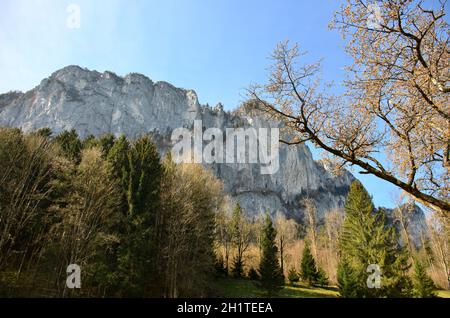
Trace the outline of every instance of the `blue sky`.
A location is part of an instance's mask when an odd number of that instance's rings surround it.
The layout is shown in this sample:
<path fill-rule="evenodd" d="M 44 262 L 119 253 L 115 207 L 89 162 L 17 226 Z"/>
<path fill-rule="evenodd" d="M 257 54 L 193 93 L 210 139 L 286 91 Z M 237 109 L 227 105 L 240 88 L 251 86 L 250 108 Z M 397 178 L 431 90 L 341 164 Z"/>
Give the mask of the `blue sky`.
<path fill-rule="evenodd" d="M 163 80 L 180 87 L 193 89 L 197 92 L 200 102 L 212 105 L 222 101 L 226 109 L 233 109 L 244 99 L 245 89 L 252 83 L 265 81 L 270 61 L 267 59 L 277 42 L 287 39 L 299 43 L 302 49 L 309 52 L 309 62 L 323 57 L 323 79 L 336 82 L 337 88 L 344 77 L 343 67 L 351 62 L 344 52 L 344 44 L 339 33 L 327 29 L 333 13 L 341 5 L 339 0 L 287 0 L 283 1 L 255 0 L 153 0 L 149 1 L 127 0 L 81 1 L 1 0 L 0 8 L 0 93 L 12 90 L 29 90 L 56 70 L 70 64 L 75 64 L 100 71 L 109 70 L 121 75 L 133 72 L 143 73 L 155 81 Z M 393 195 L 398 192 L 395 187 L 374 177 L 355 174 L 372 194 L 377 205 L 393 207 Z M 65 24 L 69 15 L 66 8 L 73 3 L 80 7 L 80 28 L 71 29 Z M 318 152 L 311 149 L 317 158 Z"/>

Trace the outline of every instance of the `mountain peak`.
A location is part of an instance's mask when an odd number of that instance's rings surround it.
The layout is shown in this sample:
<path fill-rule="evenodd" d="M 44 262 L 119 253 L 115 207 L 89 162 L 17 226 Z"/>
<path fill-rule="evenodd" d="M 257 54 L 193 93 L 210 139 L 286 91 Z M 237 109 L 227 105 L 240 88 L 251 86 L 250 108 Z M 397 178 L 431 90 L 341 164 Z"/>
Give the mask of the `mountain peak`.
<path fill-rule="evenodd" d="M 60 78 L 68 75 L 75 76 L 79 76 L 82 74 L 95 73 L 99 74 L 98 73 L 97 71 L 92 71 L 86 68 L 82 68 L 81 66 L 75 65 L 68 65 L 56 71 L 51 74 L 50 78 Z"/>

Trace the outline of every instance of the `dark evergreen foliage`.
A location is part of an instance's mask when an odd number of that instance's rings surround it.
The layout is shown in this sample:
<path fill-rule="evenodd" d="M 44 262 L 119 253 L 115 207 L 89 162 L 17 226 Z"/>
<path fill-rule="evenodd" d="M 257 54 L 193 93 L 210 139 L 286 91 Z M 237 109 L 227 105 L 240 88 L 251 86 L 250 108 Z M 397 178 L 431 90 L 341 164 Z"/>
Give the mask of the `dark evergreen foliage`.
<path fill-rule="evenodd" d="M 345 265 L 340 268 L 345 273 L 351 273 L 347 278 L 356 285 L 354 293 L 360 297 L 405 297 L 410 295 L 411 284 L 406 272 L 409 268 L 407 251 L 398 244 L 398 234 L 394 227 L 388 226 L 384 210 L 375 209 L 369 194 L 359 181 L 354 181 L 351 185 L 345 207 L 346 217 L 341 232 L 340 242 L 341 258 L 345 259 Z M 370 264 L 378 265 L 382 274 L 380 288 L 369 288 L 367 282 L 368 276 L 367 269 Z M 347 293 L 343 290 L 343 296 Z"/>
<path fill-rule="evenodd" d="M 78 164 L 80 162 L 81 158 L 82 142 L 81 142 L 75 129 L 70 130 L 72 131 L 64 131 L 59 134 L 54 138 L 54 142 L 59 145 L 64 156 L 70 160 Z"/>
<path fill-rule="evenodd" d="M 308 243 L 306 243 L 304 248 L 303 251 L 300 268 L 300 276 L 302 280 L 303 281 L 310 285 L 313 285 L 317 282 L 318 278 L 318 272 L 315 261 L 312 254 Z"/>
<path fill-rule="evenodd" d="M 265 291 L 267 296 L 270 297 L 276 294 L 279 290 L 281 290 L 284 284 L 284 278 L 280 266 L 278 258 L 278 249 L 275 243 L 276 235 L 276 231 L 269 215 L 267 213 L 265 224 L 263 231 L 262 248 L 262 254 L 259 269 L 260 280 L 259 281 L 258 286 Z"/>
<path fill-rule="evenodd" d="M 259 274 L 258 274 L 257 270 L 255 270 L 252 266 L 249 271 L 247 277 L 251 280 L 259 280 L 260 278 Z"/>
<path fill-rule="evenodd" d="M 342 298 L 354 298 L 361 297 L 360 293 L 359 295 L 360 290 L 358 287 L 358 281 L 356 276 L 349 264 L 347 260 L 342 256 L 338 265 L 337 272 L 337 276 L 339 292 Z"/>
<path fill-rule="evenodd" d="M 176 177 L 179 182 L 192 182 L 183 198 L 174 189 L 174 201 L 183 202 L 186 214 L 173 214 L 173 224 L 169 224 L 162 214 L 172 202 L 161 202 L 161 185 L 174 175 L 164 172 L 157 149 L 148 135 L 131 141 L 123 136 L 117 139 L 112 134 L 97 138 L 92 135 L 81 141 L 75 131 L 64 131 L 51 140 L 51 130 L 45 129 L 25 136 L 19 129 L 0 128 L 0 236 L 0 280 L 5 270 L 15 274 L 14 285 L 25 280 L 21 277 L 36 276 L 42 287 L 58 296 L 136 297 L 163 296 L 170 281 L 166 280 L 166 271 L 171 260 L 167 253 L 166 237 L 160 237 L 161 233 L 179 237 L 179 243 L 192 246 L 183 251 L 182 268 L 175 269 L 175 277 L 189 271 L 193 277 L 177 279 L 190 283 L 178 283 L 174 293 L 186 296 L 204 296 L 210 291 L 206 282 L 214 276 L 214 247 L 213 243 L 215 206 L 220 204 L 215 192 L 206 188 L 195 179 L 201 177 L 208 182 L 216 180 L 198 168 L 185 175 L 181 169 Z M 65 286 L 66 266 L 71 263 L 78 263 L 82 268 L 82 290 L 68 290 Z M 41 296 L 45 294 L 33 284 L 24 283 L 20 289 L 0 288 L 0 296 L 6 291 L 12 295 Z M 175 223 L 185 226 L 184 230 L 179 227 L 171 228 Z M 224 268 L 216 267 L 224 275 Z M 174 206 L 174 213 L 180 208 Z M 182 229 L 183 235 L 177 234 Z"/>
<path fill-rule="evenodd" d="M 413 287 L 413 296 L 419 298 L 429 298 L 436 297 L 435 291 L 436 287 L 431 278 L 427 275 L 425 267 L 417 260 L 415 260 L 414 264 Z"/>
<path fill-rule="evenodd" d="M 293 267 L 292 266 L 289 270 L 288 275 L 288 279 L 291 285 L 299 281 L 299 275 L 295 268 Z"/>

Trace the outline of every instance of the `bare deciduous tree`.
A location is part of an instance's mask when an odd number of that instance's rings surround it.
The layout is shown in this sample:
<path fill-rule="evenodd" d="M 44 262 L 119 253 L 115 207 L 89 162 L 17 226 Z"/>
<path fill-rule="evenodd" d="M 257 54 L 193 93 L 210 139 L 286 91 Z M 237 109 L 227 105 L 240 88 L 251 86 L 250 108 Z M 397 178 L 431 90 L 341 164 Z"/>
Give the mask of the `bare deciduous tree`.
<path fill-rule="evenodd" d="M 225 269 L 228 273 L 229 267 L 229 263 L 232 244 L 232 235 L 230 225 L 231 214 L 229 209 L 224 208 L 217 213 L 216 218 L 216 240 L 218 253 L 222 258 Z M 226 206 L 230 207 L 230 203 Z"/>
<path fill-rule="evenodd" d="M 361 168 L 360 173 L 374 175 L 397 186 L 425 205 L 441 212 L 450 213 L 450 159 L 450 72 L 449 25 L 444 19 L 445 1 L 440 2 L 437 8 L 423 1 L 401 0 L 379 2 L 379 15 L 374 23 L 367 23 L 372 16 L 368 0 L 349 0 L 335 16 L 333 26 L 341 30 L 343 35 L 350 38 L 347 48 L 355 63 L 348 69 L 350 75 L 346 83 L 348 90 L 346 96 L 334 97 L 324 92 L 318 76 L 320 63 L 299 64 L 299 58 L 303 56 L 297 45 L 291 46 L 286 42 L 279 44 L 272 55 L 274 61 L 268 83 L 264 85 L 253 85 L 249 90 L 250 104 L 284 123 L 287 130 L 296 134 L 291 138 L 287 137 L 283 141 L 288 144 L 297 144 L 307 141 L 324 150 L 338 162 L 337 168 L 349 164 Z"/>
<path fill-rule="evenodd" d="M 445 288 L 450 289 L 450 226 L 447 218 L 444 218 L 435 213 L 432 216 L 429 221 L 428 226 L 430 234 L 432 250 L 436 260 L 438 261 L 438 266 L 441 270 L 442 275 L 445 281 Z"/>
<path fill-rule="evenodd" d="M 59 247 L 60 254 L 59 265 L 59 276 L 64 275 L 65 270 L 69 264 L 77 264 L 86 270 L 90 266 L 90 262 L 95 255 L 100 245 L 107 241 L 114 242 L 119 239 L 104 232 L 105 228 L 111 217 L 116 217 L 115 213 L 119 207 L 117 184 L 111 177 L 109 165 L 102 158 L 101 150 L 97 148 L 83 150 L 81 162 L 71 178 L 70 191 L 64 200 L 53 206 L 51 210 L 63 220 L 53 226 L 52 232 L 55 242 Z M 63 284 L 63 296 L 66 291 L 65 284 Z"/>
<path fill-rule="evenodd" d="M 326 266 L 328 275 L 331 281 L 336 282 L 336 269 L 338 264 L 339 256 L 338 243 L 339 239 L 339 235 L 344 219 L 344 211 L 336 209 L 325 213 L 324 222 L 325 245 L 323 252 L 325 259 Z"/>
<path fill-rule="evenodd" d="M 161 195 L 163 204 L 158 222 L 163 240 L 160 245 L 160 258 L 164 265 L 162 269 L 164 297 L 176 297 L 188 295 L 204 296 L 209 287 L 214 261 L 214 237 L 215 215 L 222 207 L 223 198 L 222 185 L 211 172 L 205 170 L 202 166 L 195 164 L 174 165 L 169 158 L 165 162 L 166 175 L 163 182 Z"/>
<path fill-rule="evenodd" d="M 313 199 L 309 197 L 308 197 L 304 199 L 303 198 L 302 203 L 306 216 L 306 217 L 308 224 L 308 233 L 312 248 L 313 252 L 313 254 L 316 260 L 318 259 L 317 233 L 318 224 L 317 213 L 317 209 L 315 203 Z"/>
<path fill-rule="evenodd" d="M 252 225 L 247 218 L 244 212 L 239 203 L 237 203 L 233 211 L 231 222 L 232 243 L 236 253 L 234 258 L 233 265 L 233 270 L 235 275 L 239 276 L 243 274 L 244 264 L 244 253 L 246 252 L 250 245 L 252 237 Z"/>
<path fill-rule="evenodd" d="M 42 208 L 52 190 L 51 180 L 52 166 L 56 152 L 53 146 L 46 139 L 36 135 L 25 136 L 17 129 L 0 129 L 0 159 L 1 163 L 0 172 L 0 269 L 5 267 L 19 255 L 21 259 L 18 274 L 22 268 L 25 257 L 29 260 L 34 259 L 40 248 L 47 229 L 45 228 L 46 216 Z M 35 224 L 43 225 L 41 227 Z"/>
<path fill-rule="evenodd" d="M 276 217 L 274 222 L 277 233 L 277 238 L 280 255 L 280 262 L 282 273 L 286 274 L 285 271 L 286 268 L 285 263 L 285 255 L 286 249 L 289 245 L 293 244 L 298 235 L 299 227 L 297 223 L 292 219 L 286 219 L 283 215 L 279 214 Z"/>
<path fill-rule="evenodd" d="M 393 211 L 394 221 L 398 224 L 400 232 L 400 236 L 408 250 L 410 258 L 413 262 L 413 258 L 416 251 L 411 241 L 409 233 L 409 222 L 408 217 L 413 211 L 415 206 L 413 201 L 409 200 L 406 202 L 404 202 L 405 196 L 404 194 L 400 194 L 397 198 L 394 199 L 396 206 Z"/>

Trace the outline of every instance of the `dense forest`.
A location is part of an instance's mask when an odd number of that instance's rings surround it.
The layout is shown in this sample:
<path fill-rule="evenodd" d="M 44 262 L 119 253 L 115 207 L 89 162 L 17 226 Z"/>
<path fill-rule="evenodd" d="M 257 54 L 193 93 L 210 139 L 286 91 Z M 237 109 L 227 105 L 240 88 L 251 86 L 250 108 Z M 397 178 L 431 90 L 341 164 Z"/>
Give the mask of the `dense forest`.
<path fill-rule="evenodd" d="M 50 131 L 45 129 L 26 136 L 16 129 L 2 129 L 0 133 L 1 180 L 0 263 L 2 283 L 14 281 L 17 288 L 2 286 L 2 296 L 26 295 L 51 296 L 128 296 L 132 297 L 155 296 L 202 296 L 208 294 L 208 283 L 214 270 L 214 227 L 215 213 L 221 208 L 221 185 L 212 175 L 196 165 L 176 166 L 168 158 L 161 160 L 149 135 L 133 141 L 108 135 L 98 139 L 91 137 L 81 141 L 74 131 L 62 133 L 50 139 Z M 77 290 L 66 289 L 66 267 L 70 264 L 80 265 L 82 272 L 82 288 Z"/>
<path fill-rule="evenodd" d="M 199 164 L 173 164 L 170 155 L 161 159 L 149 134 L 134 140 L 110 135 L 80 139 L 74 130 L 53 135 L 49 128 L 26 134 L 15 128 L 0 128 L 0 296 L 7 297 L 191 297 L 221 296 L 220 283 L 226 280 L 251 280 L 264 296 L 277 296 L 285 286 L 299 284 L 336 288 L 342 297 L 433 297 L 437 288 L 449 289 L 448 273 L 449 259 L 449 221 L 437 214 L 430 217 L 429 230 L 420 249 L 408 243 L 407 229 L 400 227 L 400 231 L 387 223 L 383 209 L 376 209 L 369 194 L 358 180 L 351 185 L 344 211 L 329 211 L 321 221 L 318 216 L 312 199 L 304 198 L 305 221 L 301 224 L 278 215 L 264 215 L 250 219 L 240 205 L 232 203 L 222 191 L 221 181 Z M 71 263 L 81 267 L 81 288 L 66 288 L 67 268 Z M 380 288 L 369 288 L 367 283 L 367 266 L 377 264 L 382 268 Z"/>

